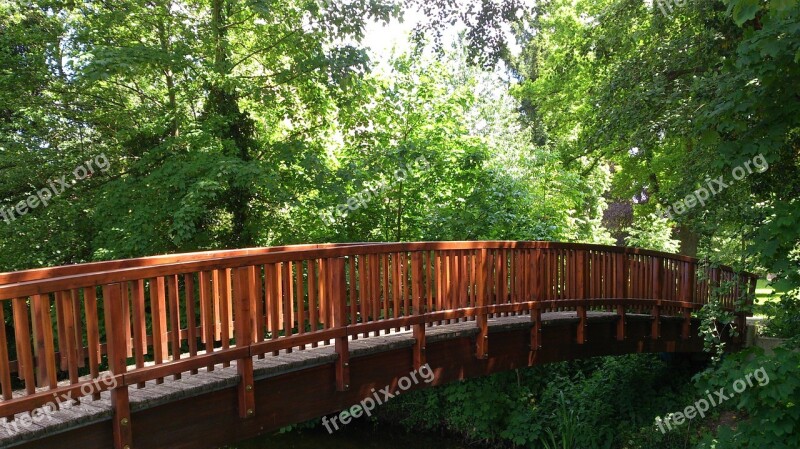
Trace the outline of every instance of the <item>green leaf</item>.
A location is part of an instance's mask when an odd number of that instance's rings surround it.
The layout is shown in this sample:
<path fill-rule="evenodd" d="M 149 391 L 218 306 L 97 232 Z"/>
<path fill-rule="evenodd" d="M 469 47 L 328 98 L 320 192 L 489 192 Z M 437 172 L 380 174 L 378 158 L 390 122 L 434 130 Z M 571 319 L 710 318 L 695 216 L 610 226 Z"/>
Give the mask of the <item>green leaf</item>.
<path fill-rule="evenodd" d="M 759 0 L 739 0 L 732 3 L 734 5 L 732 12 L 733 19 L 738 26 L 742 26 L 747 21 L 754 19 L 759 10 L 761 9 Z"/>
<path fill-rule="evenodd" d="M 796 0 L 771 0 L 770 7 L 771 7 L 778 11 L 787 11 L 796 5 Z"/>

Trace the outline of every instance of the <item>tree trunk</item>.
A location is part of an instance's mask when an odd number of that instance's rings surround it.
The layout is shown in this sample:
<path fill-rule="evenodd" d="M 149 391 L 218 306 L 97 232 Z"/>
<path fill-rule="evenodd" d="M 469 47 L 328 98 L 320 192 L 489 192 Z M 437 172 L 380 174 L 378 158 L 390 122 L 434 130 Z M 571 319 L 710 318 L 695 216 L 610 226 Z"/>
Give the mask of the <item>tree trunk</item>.
<path fill-rule="evenodd" d="M 254 138 L 255 124 L 247 113 L 240 110 L 237 93 L 228 91 L 215 80 L 209 87 L 209 91 L 205 113 L 218 119 L 214 133 L 223 141 L 226 155 L 240 158 L 244 162 L 252 161 L 251 149 L 255 146 Z M 256 237 L 248 226 L 251 218 L 250 205 L 254 195 L 252 189 L 242 184 L 242 180 L 231 180 L 226 206 L 232 217 L 232 234 L 227 244 L 231 247 L 243 247 L 256 245 Z M 222 80 L 229 75 L 232 65 L 227 43 L 226 0 L 212 0 L 211 26 L 214 49 L 214 59 L 213 68 L 217 75 L 217 80 Z"/>
<path fill-rule="evenodd" d="M 678 229 L 678 235 L 680 242 L 679 252 L 683 255 L 693 257 L 697 257 L 698 244 L 701 236 L 685 225 L 680 225 Z"/>

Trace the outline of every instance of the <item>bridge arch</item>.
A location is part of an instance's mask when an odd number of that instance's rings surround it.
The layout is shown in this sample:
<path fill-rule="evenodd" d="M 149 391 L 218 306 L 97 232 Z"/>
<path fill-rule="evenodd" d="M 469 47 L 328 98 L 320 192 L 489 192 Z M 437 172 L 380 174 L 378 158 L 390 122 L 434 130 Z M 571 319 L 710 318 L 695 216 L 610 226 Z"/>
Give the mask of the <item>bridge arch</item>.
<path fill-rule="evenodd" d="M 702 341 L 694 337 L 698 323 L 691 314 L 708 302 L 716 288 L 723 308 L 735 312 L 739 298 L 750 298 L 756 278 L 725 267 L 706 266 L 694 258 L 630 248 L 549 242 L 478 241 L 474 242 L 365 243 L 292 246 L 209 252 L 104 262 L 0 274 L 0 303 L 9 304 L 15 328 L 0 330 L 0 417 L 15 418 L 0 428 L 0 447 L 113 447 L 118 448 L 213 447 L 349 407 L 384 389 L 397 392 L 409 374 L 431 369 L 432 382 L 415 382 L 417 388 L 536 364 L 584 357 L 640 352 L 702 352 Z M 54 399 L 81 399 L 75 406 L 47 414 L 48 419 L 28 425 L 27 413 L 48 410 Z M 737 312 L 737 327 L 746 326 L 744 313 Z"/>

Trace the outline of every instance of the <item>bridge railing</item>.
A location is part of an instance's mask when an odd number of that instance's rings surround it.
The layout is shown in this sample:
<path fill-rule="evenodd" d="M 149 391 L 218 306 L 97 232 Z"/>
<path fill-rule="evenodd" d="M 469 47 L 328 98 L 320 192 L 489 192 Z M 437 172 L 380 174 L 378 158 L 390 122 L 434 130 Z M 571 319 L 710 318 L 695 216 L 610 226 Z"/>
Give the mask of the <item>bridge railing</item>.
<path fill-rule="evenodd" d="M 393 331 L 410 330 L 415 335 L 414 362 L 417 367 L 425 363 L 425 331 L 430 326 L 458 321 L 474 321 L 479 333 L 475 350 L 479 359 L 488 356 L 488 320 L 499 315 L 522 315 L 531 317 L 531 350 L 540 348 L 541 313 L 572 310 L 584 325 L 590 309 L 618 313 L 617 338 L 625 338 L 625 314 L 644 313 L 653 316 L 652 338 L 658 338 L 662 316 L 678 316 L 684 319 L 683 338 L 689 338 L 691 313 L 709 301 L 713 291 L 726 309 L 739 313 L 738 325 L 744 327 L 744 314 L 736 308 L 737 297 L 751 300 L 756 278 L 724 267 L 709 267 L 689 257 L 628 248 L 566 243 L 489 241 L 319 245 L 303 245 L 161 256 L 0 274 L 0 322 L 9 311 L 13 316 L 13 331 L 0 326 L 0 417 L 8 417 L 52 403 L 54 395 L 75 398 L 91 395 L 98 399 L 101 389 L 111 388 L 115 411 L 115 437 L 120 448 L 131 442 L 129 422 L 128 387 L 145 388 L 148 381 L 162 382 L 166 376 L 179 377 L 236 363 L 240 381 L 240 415 L 245 418 L 255 413 L 252 358 L 332 344 L 339 356 L 336 365 L 336 388 L 346 391 L 349 381 L 348 341 Z M 107 369 L 113 382 L 95 382 Z M 577 342 L 584 343 L 583 326 L 577 326 Z"/>

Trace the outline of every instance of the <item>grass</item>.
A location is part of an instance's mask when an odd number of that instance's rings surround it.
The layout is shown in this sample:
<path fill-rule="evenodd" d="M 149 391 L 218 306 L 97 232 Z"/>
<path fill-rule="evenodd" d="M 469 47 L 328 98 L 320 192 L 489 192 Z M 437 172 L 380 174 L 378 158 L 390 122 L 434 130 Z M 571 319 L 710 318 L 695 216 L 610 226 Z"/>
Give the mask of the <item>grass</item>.
<path fill-rule="evenodd" d="M 758 279 L 755 292 L 754 317 L 759 317 L 764 318 L 763 309 L 763 305 L 769 302 L 779 302 L 782 293 L 777 291 L 768 285 L 768 281 L 765 279 Z"/>

